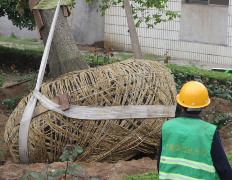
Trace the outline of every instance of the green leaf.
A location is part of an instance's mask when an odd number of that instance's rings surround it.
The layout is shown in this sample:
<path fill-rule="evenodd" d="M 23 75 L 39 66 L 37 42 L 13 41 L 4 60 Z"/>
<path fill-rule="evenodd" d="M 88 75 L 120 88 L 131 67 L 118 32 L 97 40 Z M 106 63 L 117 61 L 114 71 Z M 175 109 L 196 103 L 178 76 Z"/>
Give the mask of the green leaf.
<path fill-rule="evenodd" d="M 73 150 L 73 154 L 72 154 L 75 159 L 77 156 L 77 151 L 75 150 Z"/>
<path fill-rule="evenodd" d="M 53 176 L 51 177 L 55 177 L 57 172 L 58 172 L 58 170 L 54 170 L 56 171 L 53 171 L 51 175 Z"/>
<path fill-rule="evenodd" d="M 63 155 L 66 154 L 68 154 L 68 150 L 65 150 L 63 153 Z"/>
<path fill-rule="evenodd" d="M 30 175 L 34 178 L 39 178 L 39 175 L 37 173 L 33 172 L 31 172 Z"/>
<path fill-rule="evenodd" d="M 80 165 L 78 165 L 74 167 L 78 169 L 78 170 L 82 170 L 84 168 Z"/>
<path fill-rule="evenodd" d="M 75 166 L 68 166 L 67 170 L 71 173 L 74 173 L 75 169 Z"/>
<path fill-rule="evenodd" d="M 58 170 L 58 171 L 59 176 L 63 176 L 61 175 L 65 174 L 66 171 L 64 170 Z"/>
<path fill-rule="evenodd" d="M 97 178 L 92 178 L 89 180 L 100 180 Z"/>
<path fill-rule="evenodd" d="M 1 151 L 0 150 L 0 154 L 4 157 L 5 157 L 4 153 Z"/>
<path fill-rule="evenodd" d="M 72 162 L 73 162 L 73 158 L 69 157 L 71 158 L 67 158 Z"/>
<path fill-rule="evenodd" d="M 66 155 L 62 154 L 64 155 L 61 155 L 59 159 L 62 159 L 66 157 Z"/>
<path fill-rule="evenodd" d="M 22 180 L 27 180 L 27 178 L 30 173 L 31 172 L 27 172 L 22 178 Z"/>
<path fill-rule="evenodd" d="M 41 175 L 44 176 L 47 174 L 47 171 L 41 171 Z"/>
<path fill-rule="evenodd" d="M 78 146 L 78 147 L 75 148 L 75 149 L 78 153 L 82 153 L 83 151 L 83 149 L 82 148 Z"/>

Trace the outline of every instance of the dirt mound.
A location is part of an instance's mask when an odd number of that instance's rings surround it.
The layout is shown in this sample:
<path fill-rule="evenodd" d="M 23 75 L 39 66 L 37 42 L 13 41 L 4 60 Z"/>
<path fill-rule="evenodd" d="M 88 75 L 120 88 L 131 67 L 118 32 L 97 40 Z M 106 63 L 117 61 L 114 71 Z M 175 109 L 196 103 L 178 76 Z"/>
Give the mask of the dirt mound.
<path fill-rule="evenodd" d="M 232 113 L 232 102 L 219 98 L 214 97 L 210 99 L 212 100 L 211 101 L 210 105 L 205 108 L 200 115 L 201 115 L 202 118 L 207 121 L 206 115 L 207 116 L 208 114 L 208 120 L 212 120 L 214 116 L 213 112 L 216 112 L 217 114 L 224 113 Z M 232 152 L 232 122 L 223 127 L 219 130 L 219 133 L 223 147 L 226 153 L 227 152 Z M 232 120 L 232 118 L 229 119 Z"/>
<path fill-rule="evenodd" d="M 219 130 L 219 134 L 221 138 L 222 144 L 225 152 L 232 152 L 232 122 L 227 125 L 223 127 Z"/>
<path fill-rule="evenodd" d="M 157 169 L 156 165 L 157 161 L 146 157 L 139 160 L 125 161 L 120 161 L 114 164 L 110 163 L 103 163 L 95 162 L 87 163 L 79 162 L 75 162 L 74 165 L 79 165 L 83 166 L 83 170 L 79 172 L 81 172 L 94 177 L 98 178 L 99 180 L 122 179 L 126 175 L 142 174 L 151 172 L 155 172 Z M 10 161 L 8 161 L 5 165 L 0 167 L 0 179 L 4 180 L 21 179 L 24 174 L 29 171 L 40 173 L 42 168 L 46 165 L 43 163 L 37 163 L 28 165 L 16 164 L 15 164 Z M 49 169 L 50 171 L 60 169 L 65 169 L 66 162 L 56 162 L 52 163 L 53 168 Z"/>
<path fill-rule="evenodd" d="M 3 100 L 8 99 L 12 99 L 13 97 L 20 96 L 24 95 L 26 92 L 29 92 L 29 88 L 28 90 L 27 87 L 25 83 L 23 84 L 21 84 L 13 86 L 9 88 L 0 88 L 0 101 L 1 99 L 0 106 L 0 113 L 2 113 L 6 115 L 10 114 L 11 113 L 10 111 L 5 109 L 5 105 L 3 104 L 2 103 Z M 20 101 L 19 100 L 18 98 L 16 104 Z"/>
<path fill-rule="evenodd" d="M 228 101 L 224 99 L 214 97 L 212 98 L 211 99 L 211 103 L 204 109 L 200 115 L 204 119 L 207 114 L 210 118 L 208 119 L 212 119 L 213 115 L 212 111 L 219 113 L 232 113 L 232 102 Z"/>

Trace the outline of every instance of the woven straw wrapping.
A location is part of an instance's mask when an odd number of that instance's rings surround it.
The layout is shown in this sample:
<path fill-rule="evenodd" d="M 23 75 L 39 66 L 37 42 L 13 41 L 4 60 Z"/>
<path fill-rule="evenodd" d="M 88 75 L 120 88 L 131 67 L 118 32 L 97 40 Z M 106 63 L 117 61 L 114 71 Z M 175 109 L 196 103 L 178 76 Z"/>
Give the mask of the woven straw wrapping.
<path fill-rule="evenodd" d="M 107 162 L 116 162 L 120 160 L 128 160 L 140 152 L 147 153 L 156 153 L 158 147 L 162 124 L 169 118 L 135 119 L 97 120 L 88 120 L 72 119 L 52 111 L 48 111 L 32 119 L 30 124 L 28 146 L 30 163 L 50 161 L 48 162 L 58 161 L 65 145 L 69 143 L 69 137 L 73 138 L 75 144 L 83 148 L 84 152 L 79 155 L 77 160 L 88 162 L 94 161 Z M 61 76 L 52 82 L 44 83 L 41 88 L 41 93 L 50 99 L 67 92 L 69 93 L 69 100 L 72 105 L 97 107 L 112 106 L 154 105 L 176 105 L 176 89 L 173 77 L 165 66 L 155 61 L 135 60 L 128 60 L 123 62 L 115 63 L 96 68 L 68 73 Z M 10 116 L 5 129 L 5 140 L 15 161 L 20 162 L 18 141 L 19 135 L 19 125 L 15 125 L 14 118 L 17 114 L 22 114 L 25 107 L 32 94 L 30 94 L 21 100 L 17 107 Z M 36 105 L 41 105 L 38 101 Z"/>

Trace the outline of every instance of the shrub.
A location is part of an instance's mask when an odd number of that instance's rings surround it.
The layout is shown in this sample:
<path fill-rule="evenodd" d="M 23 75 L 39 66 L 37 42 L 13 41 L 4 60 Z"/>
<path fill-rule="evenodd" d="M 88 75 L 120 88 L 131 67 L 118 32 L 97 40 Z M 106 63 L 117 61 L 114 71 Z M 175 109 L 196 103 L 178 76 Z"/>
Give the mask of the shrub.
<path fill-rule="evenodd" d="M 0 46 L 0 64 L 4 65 L 6 67 L 11 67 L 12 64 L 14 64 L 17 70 L 26 70 L 31 69 L 35 70 L 39 69 L 42 57 L 43 51 L 29 50 L 22 50 L 14 48 L 4 47 L 5 46 Z"/>

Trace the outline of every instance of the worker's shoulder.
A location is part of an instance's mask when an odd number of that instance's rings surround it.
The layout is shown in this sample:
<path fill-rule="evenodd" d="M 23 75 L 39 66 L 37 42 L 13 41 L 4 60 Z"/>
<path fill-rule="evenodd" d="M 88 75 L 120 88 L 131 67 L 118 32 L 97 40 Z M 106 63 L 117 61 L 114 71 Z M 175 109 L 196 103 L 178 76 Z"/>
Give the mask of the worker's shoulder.
<path fill-rule="evenodd" d="M 186 125 L 194 125 L 201 126 L 205 128 L 211 128 L 216 129 L 216 126 L 207 122 L 204 121 L 200 119 L 196 119 L 183 117 L 179 117 L 177 118 L 171 119 L 167 121 L 162 125 L 165 126 L 181 126 L 185 124 Z"/>

